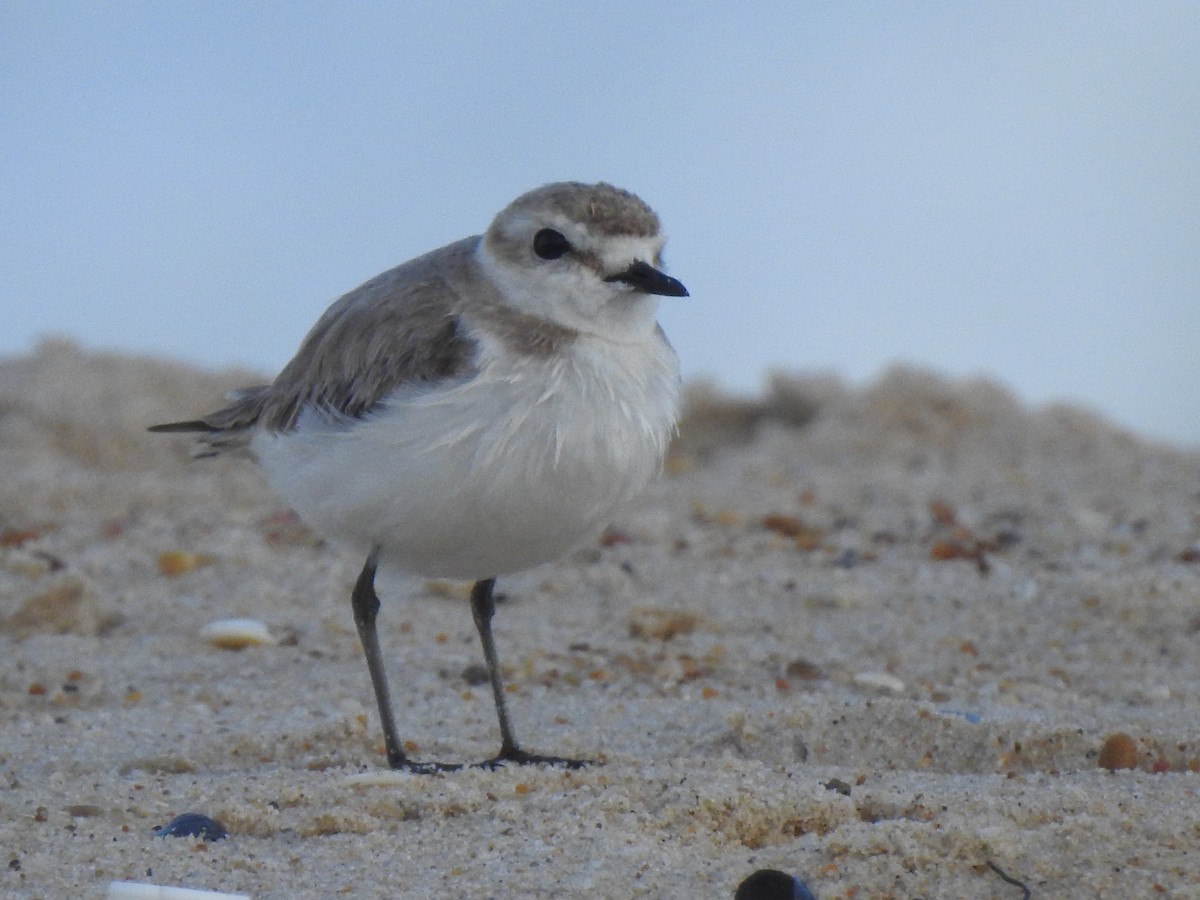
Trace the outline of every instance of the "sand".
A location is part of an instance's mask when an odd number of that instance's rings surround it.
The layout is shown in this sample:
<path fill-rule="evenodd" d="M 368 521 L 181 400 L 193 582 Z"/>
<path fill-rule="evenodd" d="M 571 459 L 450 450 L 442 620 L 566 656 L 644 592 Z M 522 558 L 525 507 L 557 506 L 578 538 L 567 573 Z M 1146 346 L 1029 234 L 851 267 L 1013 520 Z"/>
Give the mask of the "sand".
<path fill-rule="evenodd" d="M 1077 408 L 1026 409 L 1000 386 L 897 368 L 863 389 L 826 377 L 779 377 L 762 400 L 736 403 L 697 387 L 666 474 L 596 542 L 559 563 L 504 581 L 496 626 L 518 736 L 529 749 L 597 759 L 579 772 L 535 767 L 422 776 L 389 772 L 347 596 L 362 560 L 317 538 L 289 513 L 248 460 L 189 461 L 186 439 L 146 434 L 146 425 L 209 411 L 228 389 L 261 380 L 255 373 L 205 373 L 168 362 L 98 354 L 53 341 L 0 366 L 0 897 L 99 898 L 114 879 L 242 893 L 255 897 L 729 898 L 745 876 L 767 866 L 799 875 L 818 898 L 1021 898 L 992 865 L 1040 897 L 1198 897 L 1200 886 L 1200 452 L 1151 444 Z M 463 586 L 383 575 L 381 628 L 401 729 L 418 759 L 479 760 L 496 751 L 496 728 Z M 262 621 L 275 642 L 222 650 L 200 636 L 206 624 L 235 616 Z M 230 832 L 226 840 L 154 836 L 153 830 L 184 811 L 211 815 Z"/>

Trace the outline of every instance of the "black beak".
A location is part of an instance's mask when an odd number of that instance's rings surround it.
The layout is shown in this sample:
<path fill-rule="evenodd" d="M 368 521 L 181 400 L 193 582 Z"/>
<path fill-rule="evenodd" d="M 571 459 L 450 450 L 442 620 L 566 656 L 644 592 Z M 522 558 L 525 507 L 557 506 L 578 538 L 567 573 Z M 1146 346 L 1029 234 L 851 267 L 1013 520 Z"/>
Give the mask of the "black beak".
<path fill-rule="evenodd" d="M 605 282 L 621 282 L 629 285 L 638 292 L 665 296 L 684 297 L 689 296 L 688 291 L 682 283 L 644 262 L 638 260 L 623 272 L 605 278 Z"/>

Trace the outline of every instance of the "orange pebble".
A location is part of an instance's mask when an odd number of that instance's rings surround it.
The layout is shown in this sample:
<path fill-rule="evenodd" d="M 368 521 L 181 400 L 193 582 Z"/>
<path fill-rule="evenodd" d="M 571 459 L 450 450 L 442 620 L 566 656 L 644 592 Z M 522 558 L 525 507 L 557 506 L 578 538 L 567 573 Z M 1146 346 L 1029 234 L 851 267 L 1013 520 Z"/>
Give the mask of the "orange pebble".
<path fill-rule="evenodd" d="M 1138 750 L 1135 740 L 1126 733 L 1116 733 L 1109 736 L 1105 741 L 1101 749 L 1098 760 L 1098 766 L 1113 771 L 1120 769 L 1132 769 L 1137 766 Z"/>
<path fill-rule="evenodd" d="M 211 558 L 204 555 L 191 553 L 183 551 L 169 551 L 159 554 L 157 561 L 157 565 L 161 574 L 168 577 L 177 577 L 187 573 L 211 561 Z"/>

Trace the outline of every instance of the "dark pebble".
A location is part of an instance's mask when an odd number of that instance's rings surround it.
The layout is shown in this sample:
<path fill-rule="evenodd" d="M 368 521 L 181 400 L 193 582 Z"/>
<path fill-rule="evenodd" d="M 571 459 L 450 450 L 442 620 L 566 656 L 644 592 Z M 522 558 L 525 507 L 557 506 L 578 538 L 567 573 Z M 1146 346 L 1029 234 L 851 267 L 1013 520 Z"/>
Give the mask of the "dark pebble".
<path fill-rule="evenodd" d="M 166 825 L 153 829 L 156 837 L 195 837 L 207 841 L 217 841 L 228 837 L 228 833 L 220 823 L 204 815 L 197 813 L 182 813 Z"/>
<path fill-rule="evenodd" d="M 485 665 L 477 663 L 470 663 L 462 670 L 461 677 L 469 686 L 477 686 L 489 683 L 490 678 L 488 670 Z"/>
<path fill-rule="evenodd" d="M 840 779 L 832 779 L 825 783 L 824 787 L 829 790 L 837 792 L 846 796 L 851 796 L 852 790 L 850 784 Z"/>
<path fill-rule="evenodd" d="M 816 900 L 815 896 L 803 882 L 793 876 L 778 870 L 762 869 L 751 874 L 739 885 L 733 900 Z"/>
<path fill-rule="evenodd" d="M 861 559 L 859 552 L 853 548 L 848 548 L 839 552 L 832 561 L 834 566 L 845 569 L 851 569 L 856 567 L 859 563 Z"/>

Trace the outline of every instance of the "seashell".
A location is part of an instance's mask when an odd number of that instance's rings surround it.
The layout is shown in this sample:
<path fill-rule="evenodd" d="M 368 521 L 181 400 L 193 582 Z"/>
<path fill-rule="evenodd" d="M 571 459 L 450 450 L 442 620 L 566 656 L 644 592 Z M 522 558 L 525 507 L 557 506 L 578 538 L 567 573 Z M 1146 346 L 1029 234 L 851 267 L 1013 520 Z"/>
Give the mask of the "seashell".
<path fill-rule="evenodd" d="M 870 687 L 901 694 L 906 688 L 905 683 L 897 677 L 886 672 L 865 671 L 854 674 L 852 678 L 853 682 L 862 687 Z"/>
<path fill-rule="evenodd" d="M 210 644 L 223 649 L 240 650 L 251 646 L 268 645 L 277 643 L 265 624 L 258 620 L 247 618 L 231 618 L 218 620 L 205 625 L 200 632 L 202 638 Z"/>
<path fill-rule="evenodd" d="M 112 881 L 109 885 L 106 895 L 107 900 L 251 900 L 249 895 L 176 887 L 164 886 L 145 883 Z"/>

